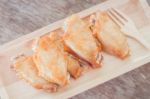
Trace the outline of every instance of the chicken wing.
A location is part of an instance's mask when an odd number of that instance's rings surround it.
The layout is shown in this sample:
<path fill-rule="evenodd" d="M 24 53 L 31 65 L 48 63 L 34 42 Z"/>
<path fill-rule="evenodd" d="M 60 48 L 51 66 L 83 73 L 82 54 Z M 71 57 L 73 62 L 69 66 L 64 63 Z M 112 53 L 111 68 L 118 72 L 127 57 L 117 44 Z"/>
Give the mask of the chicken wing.
<path fill-rule="evenodd" d="M 72 15 L 72 16 L 66 19 L 64 23 L 63 29 L 65 32 L 63 37 L 65 44 L 67 47 L 67 51 L 71 53 L 75 56 L 87 62 L 95 68 L 98 67 L 100 67 L 102 59 L 101 56 L 100 52 L 100 48 L 97 46 L 95 38 L 93 37 L 91 32 L 90 29 L 89 29 L 87 24 L 76 15 Z"/>
<path fill-rule="evenodd" d="M 73 78 L 77 78 L 81 75 L 82 71 L 82 67 L 81 69 L 79 62 L 76 60 L 78 59 L 76 59 L 71 55 L 65 51 L 65 48 L 64 43 L 62 39 L 62 35 L 60 33 L 52 32 L 53 33 L 49 33 L 51 34 L 49 35 L 51 39 L 55 41 L 55 43 L 59 46 L 61 46 L 61 49 L 63 53 L 66 57 L 67 63 L 67 69 L 70 74 Z"/>
<path fill-rule="evenodd" d="M 29 83 L 34 87 L 38 89 L 41 89 L 52 92 L 56 92 L 58 86 L 56 84 L 48 82 L 48 81 L 43 78 L 39 76 L 38 75 L 38 71 L 36 67 L 34 62 L 33 61 L 32 56 L 22 56 L 24 55 L 20 56 L 15 60 L 13 67 L 15 71 L 16 71 L 18 76 L 23 79 L 27 81 Z"/>
<path fill-rule="evenodd" d="M 68 64 L 67 65 L 67 69 L 71 76 L 76 79 L 76 78 L 80 77 L 80 76 L 82 72 L 82 68 L 80 66 L 79 62 L 75 59 L 72 57 L 74 56 L 68 55 L 68 60 L 67 58 Z"/>
<path fill-rule="evenodd" d="M 34 56 L 33 58 L 36 65 L 39 71 L 39 75 L 51 82 L 53 82 L 61 86 L 64 86 L 69 83 L 69 75 L 67 71 L 67 60 L 65 55 L 63 55 L 62 47 L 57 44 L 53 38 L 49 38 L 48 36 L 44 36 L 42 37 L 38 40 L 38 44 L 36 50 L 36 51 L 33 56 Z"/>
<path fill-rule="evenodd" d="M 93 33 L 98 40 L 99 40 L 102 45 L 102 47 L 105 51 L 122 59 L 123 59 L 127 56 L 129 55 L 129 49 L 126 37 L 124 35 L 117 25 L 115 24 L 107 14 L 106 12 L 97 12 L 96 15 L 92 15 L 91 17 L 91 21 L 92 23 L 91 28 L 93 32 Z"/>

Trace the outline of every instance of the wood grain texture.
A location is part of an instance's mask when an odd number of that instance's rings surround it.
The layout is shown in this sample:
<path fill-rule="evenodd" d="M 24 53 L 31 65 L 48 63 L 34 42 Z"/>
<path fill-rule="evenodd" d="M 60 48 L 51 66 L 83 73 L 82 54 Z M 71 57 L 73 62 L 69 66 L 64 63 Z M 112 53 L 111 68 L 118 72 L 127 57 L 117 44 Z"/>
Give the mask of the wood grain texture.
<path fill-rule="evenodd" d="M 88 8 L 100 2 L 99 0 L 83 1 L 85 0 L 1 0 L 0 3 L 0 44 L 2 44 L 9 41 L 17 38 L 25 34 L 29 33 L 33 31 L 49 24 L 56 21 L 61 19 L 67 16 L 80 11 L 84 9 Z"/>
<path fill-rule="evenodd" d="M 56 21 L 72 14 L 80 11 L 83 10 L 103 1 L 104 0 L 0 0 L 0 44 L 2 44 L 26 34 L 27 34 L 37 29 Z M 110 81 L 96 87 L 80 94 L 76 96 L 72 97 L 72 99 L 85 99 L 83 98 L 90 99 L 141 99 L 149 99 L 150 97 L 150 73 L 149 75 L 150 69 L 150 64 L 147 64 L 135 70 Z"/>

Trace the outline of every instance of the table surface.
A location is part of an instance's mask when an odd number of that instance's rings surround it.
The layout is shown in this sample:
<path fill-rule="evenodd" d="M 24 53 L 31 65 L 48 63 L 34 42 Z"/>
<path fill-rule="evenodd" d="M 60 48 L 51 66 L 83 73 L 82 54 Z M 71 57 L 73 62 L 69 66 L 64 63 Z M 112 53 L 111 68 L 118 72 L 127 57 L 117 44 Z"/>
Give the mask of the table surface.
<path fill-rule="evenodd" d="M 23 35 L 27 34 L 35 30 L 52 23 L 56 21 L 66 17 L 74 13 L 78 12 L 95 5 L 106 0 L 0 0 L 0 44 L 3 44 L 14 39 L 18 38 Z M 83 98 L 90 99 L 141 99 L 150 99 L 150 63 L 123 75 L 98 86 L 75 96 L 70 99 L 85 99 Z"/>

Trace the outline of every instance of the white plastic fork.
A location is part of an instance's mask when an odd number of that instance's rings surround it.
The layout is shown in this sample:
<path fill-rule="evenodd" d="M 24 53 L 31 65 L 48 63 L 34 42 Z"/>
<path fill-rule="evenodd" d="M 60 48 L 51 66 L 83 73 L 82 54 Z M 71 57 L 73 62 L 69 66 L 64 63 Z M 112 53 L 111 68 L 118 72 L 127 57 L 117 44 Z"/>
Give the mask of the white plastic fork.
<path fill-rule="evenodd" d="M 140 34 L 133 21 L 123 13 L 117 9 L 116 8 L 112 8 L 108 10 L 107 9 L 107 13 L 110 17 L 121 29 L 121 31 L 123 31 L 125 35 L 130 37 L 136 40 L 142 44 L 142 45 L 148 49 L 150 49 L 150 44 L 148 44 L 148 42 L 144 39 L 143 35 Z"/>

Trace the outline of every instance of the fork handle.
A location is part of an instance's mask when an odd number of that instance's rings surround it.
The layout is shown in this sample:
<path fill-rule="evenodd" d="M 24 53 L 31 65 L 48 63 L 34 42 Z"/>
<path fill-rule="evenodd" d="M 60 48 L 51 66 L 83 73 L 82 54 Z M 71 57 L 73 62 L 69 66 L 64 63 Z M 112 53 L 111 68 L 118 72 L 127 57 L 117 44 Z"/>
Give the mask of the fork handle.
<path fill-rule="evenodd" d="M 134 38 L 145 47 L 150 50 L 150 44 L 144 39 L 143 35 L 140 35 L 140 34 L 136 36 L 134 34 L 133 38 Z"/>
<path fill-rule="evenodd" d="M 136 30 L 137 29 L 133 26 L 135 25 L 131 25 L 125 28 L 120 29 L 123 31 L 124 31 L 125 35 L 134 39 L 144 46 L 146 48 L 149 50 L 150 50 L 150 44 L 146 41 L 141 33 L 138 32 L 140 31 Z M 129 32 L 129 30 L 130 30 L 130 31 Z"/>
<path fill-rule="evenodd" d="M 130 34 L 124 34 L 134 39 L 146 48 L 150 50 L 150 44 L 144 39 L 143 35 L 142 35 L 138 32 L 134 32 L 134 36 L 133 34 L 128 35 Z"/>

